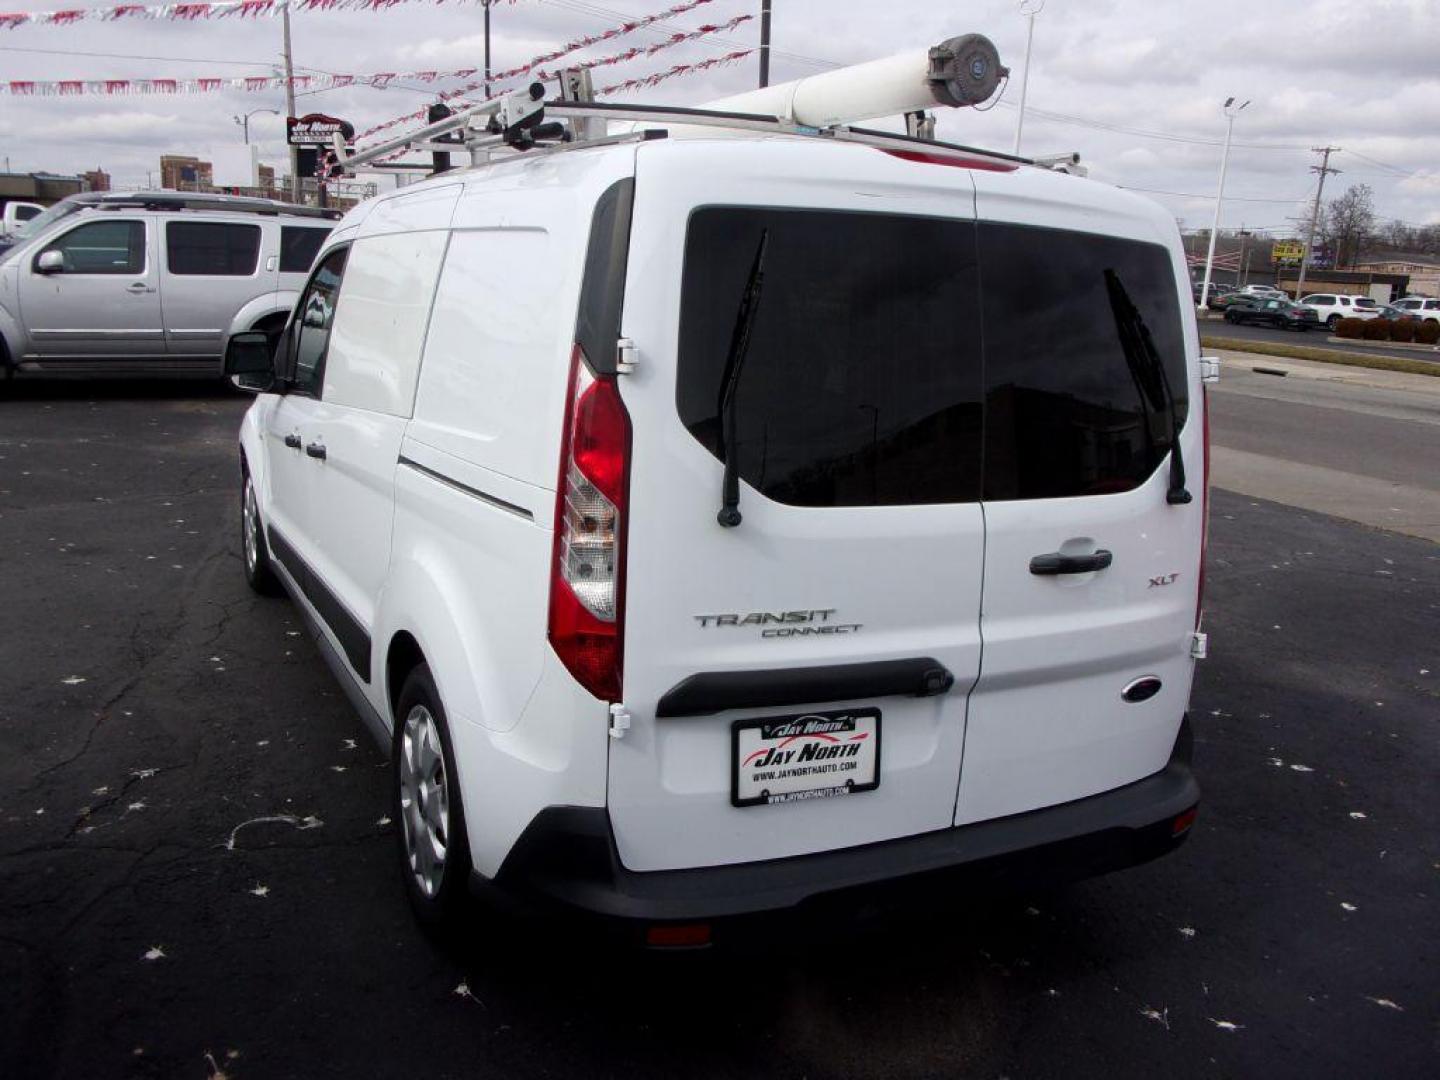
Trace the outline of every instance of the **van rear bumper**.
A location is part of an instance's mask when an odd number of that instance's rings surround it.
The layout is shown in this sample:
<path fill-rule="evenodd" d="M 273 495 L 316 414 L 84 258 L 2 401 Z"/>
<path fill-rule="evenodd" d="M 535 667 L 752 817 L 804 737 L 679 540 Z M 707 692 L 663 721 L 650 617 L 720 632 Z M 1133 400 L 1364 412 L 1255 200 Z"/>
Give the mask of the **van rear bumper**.
<path fill-rule="evenodd" d="M 493 880 L 477 877 L 476 887 L 548 902 L 583 913 L 640 922 L 697 921 L 788 910 L 822 895 L 882 885 L 960 886 L 998 892 L 1092 876 L 1143 863 L 1175 849 L 1189 833 L 1174 834 L 1174 820 L 1197 805 L 1201 793 L 1190 766 L 1191 734 L 1187 717 L 1167 767 L 1154 775 L 1113 791 L 1019 815 L 852 848 L 760 862 L 673 871 L 633 872 L 622 866 L 606 809 L 554 806 L 541 811 L 523 833 Z"/>

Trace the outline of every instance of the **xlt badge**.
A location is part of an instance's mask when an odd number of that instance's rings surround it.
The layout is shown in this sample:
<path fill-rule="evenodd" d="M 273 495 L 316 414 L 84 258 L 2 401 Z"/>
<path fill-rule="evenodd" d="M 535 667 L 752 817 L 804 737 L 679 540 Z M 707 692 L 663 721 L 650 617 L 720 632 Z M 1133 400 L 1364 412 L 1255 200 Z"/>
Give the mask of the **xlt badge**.
<path fill-rule="evenodd" d="M 774 638 L 853 633 L 861 629 L 861 624 L 831 621 L 837 609 L 805 609 L 776 612 L 726 613 L 697 615 L 693 616 L 703 628 L 731 627 L 736 628 L 761 627 L 761 637 Z"/>

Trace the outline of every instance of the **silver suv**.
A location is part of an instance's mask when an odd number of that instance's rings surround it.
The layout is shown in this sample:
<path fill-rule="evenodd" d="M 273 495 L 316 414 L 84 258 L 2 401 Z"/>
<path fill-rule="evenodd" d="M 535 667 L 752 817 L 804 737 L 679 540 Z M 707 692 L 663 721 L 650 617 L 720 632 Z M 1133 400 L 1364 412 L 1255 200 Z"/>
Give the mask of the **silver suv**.
<path fill-rule="evenodd" d="M 16 373 L 111 373 L 220 374 L 224 346 L 230 334 L 251 329 L 278 335 L 296 299 L 315 255 L 339 213 L 269 200 L 172 193 L 87 193 L 67 198 L 27 224 L 17 244 L 0 254 L 0 379 Z"/>

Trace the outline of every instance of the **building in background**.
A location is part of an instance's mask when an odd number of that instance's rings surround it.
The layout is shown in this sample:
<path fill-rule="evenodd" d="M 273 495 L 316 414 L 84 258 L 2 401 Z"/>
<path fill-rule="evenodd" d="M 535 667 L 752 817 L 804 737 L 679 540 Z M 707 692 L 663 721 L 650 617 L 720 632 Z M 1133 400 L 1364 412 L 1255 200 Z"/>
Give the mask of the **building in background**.
<path fill-rule="evenodd" d="M 87 190 L 94 192 L 105 192 L 111 190 L 111 179 L 109 174 L 98 167 L 96 170 L 84 172 L 83 178 Z"/>
<path fill-rule="evenodd" d="M 1399 253 L 1381 253 L 1356 262 L 1355 269 L 1361 271 L 1409 275 L 1409 290 L 1431 296 L 1440 296 L 1440 260 L 1434 257 Z"/>
<path fill-rule="evenodd" d="M 276 185 L 276 172 L 274 167 L 262 164 L 258 168 L 259 184 L 260 188 L 273 196 Z"/>
<path fill-rule="evenodd" d="M 43 173 L 0 173 L 0 204 L 12 201 L 21 201 L 37 203 L 48 206 L 70 195 L 85 190 L 85 178 L 78 176 L 67 176 Z"/>
<path fill-rule="evenodd" d="M 160 159 L 161 188 L 180 191 L 209 190 L 213 185 L 213 169 L 211 163 L 192 156 L 174 155 L 162 155 Z"/>

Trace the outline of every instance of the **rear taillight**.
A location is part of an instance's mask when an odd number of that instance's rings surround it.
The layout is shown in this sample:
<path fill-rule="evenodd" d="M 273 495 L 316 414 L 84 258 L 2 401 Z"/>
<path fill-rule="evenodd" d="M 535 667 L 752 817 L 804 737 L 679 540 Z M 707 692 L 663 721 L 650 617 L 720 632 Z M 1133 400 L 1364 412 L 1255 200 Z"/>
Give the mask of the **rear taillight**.
<path fill-rule="evenodd" d="M 562 442 L 555 517 L 548 632 L 552 646 L 569 671 L 591 694 L 611 702 L 621 698 L 624 594 L 624 549 L 631 426 L 613 376 L 596 378 L 578 344 L 573 352 Z"/>
<path fill-rule="evenodd" d="M 1200 400 L 1202 411 L 1203 451 L 1202 498 L 1202 540 L 1197 590 L 1195 628 L 1197 632 L 1201 629 L 1204 610 L 1204 596 L 1208 550 L 1210 476 L 1211 442 L 1209 416 L 1208 387 L 1202 383 Z"/>

